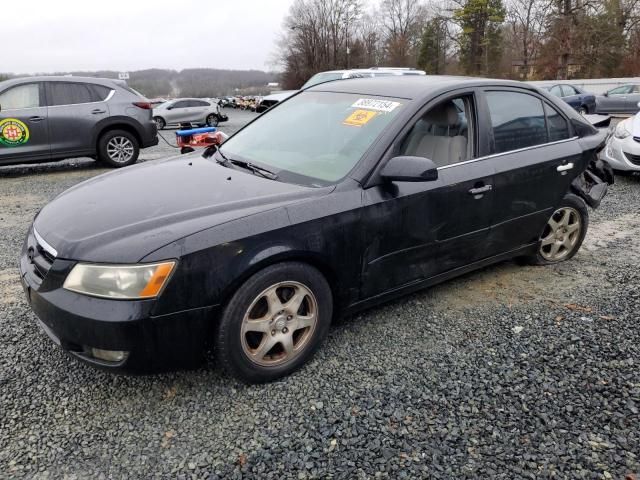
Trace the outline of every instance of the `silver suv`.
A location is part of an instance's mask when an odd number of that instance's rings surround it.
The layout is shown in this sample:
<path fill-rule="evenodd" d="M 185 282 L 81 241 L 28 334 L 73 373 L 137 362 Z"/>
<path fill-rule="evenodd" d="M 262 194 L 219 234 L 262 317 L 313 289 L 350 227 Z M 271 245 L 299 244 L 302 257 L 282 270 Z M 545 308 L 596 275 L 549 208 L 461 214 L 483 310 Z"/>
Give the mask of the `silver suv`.
<path fill-rule="evenodd" d="M 159 129 L 163 129 L 166 125 L 179 125 L 184 123 L 197 124 L 202 126 L 206 125 L 212 127 L 216 127 L 219 123 L 228 120 L 226 116 L 221 114 L 218 102 L 210 99 L 184 98 L 169 101 L 155 107 L 153 111 L 153 118 Z"/>
<path fill-rule="evenodd" d="M 0 83 L 0 165 L 20 163 L 44 162 L 77 157 L 93 157 L 112 167 L 121 167 L 133 164 L 137 161 L 140 149 L 158 144 L 157 130 L 151 114 L 151 105 L 147 99 L 121 81 L 110 79 L 50 76 L 12 79 Z"/>

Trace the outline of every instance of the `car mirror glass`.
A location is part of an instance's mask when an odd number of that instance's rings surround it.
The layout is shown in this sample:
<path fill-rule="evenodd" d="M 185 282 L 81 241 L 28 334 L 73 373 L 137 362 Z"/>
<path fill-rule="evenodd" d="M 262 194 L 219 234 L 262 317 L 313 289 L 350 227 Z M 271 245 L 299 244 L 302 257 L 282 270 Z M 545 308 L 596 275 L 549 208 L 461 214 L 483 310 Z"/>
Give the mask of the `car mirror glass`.
<path fill-rule="evenodd" d="M 436 164 L 431 160 L 427 158 L 414 156 L 400 156 L 390 159 L 381 171 L 381 177 L 387 181 L 416 182 L 434 181 L 438 179 L 438 172 Z"/>

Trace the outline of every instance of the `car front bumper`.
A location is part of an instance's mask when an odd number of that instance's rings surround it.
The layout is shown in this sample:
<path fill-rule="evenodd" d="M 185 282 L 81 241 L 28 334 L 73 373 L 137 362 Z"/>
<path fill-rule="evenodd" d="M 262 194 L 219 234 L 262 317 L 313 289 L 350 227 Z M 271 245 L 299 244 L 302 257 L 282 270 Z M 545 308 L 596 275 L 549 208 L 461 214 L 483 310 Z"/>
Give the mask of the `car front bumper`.
<path fill-rule="evenodd" d="M 630 136 L 624 139 L 619 139 L 612 135 L 607 142 L 606 146 L 601 153 L 601 158 L 609 163 L 613 169 L 621 171 L 640 172 L 640 141 L 636 141 Z"/>
<path fill-rule="evenodd" d="M 197 367 L 202 361 L 208 345 L 207 339 L 212 338 L 215 307 L 198 308 L 164 315 L 154 315 L 155 300 L 142 300 L 136 301 L 103 299 L 75 293 L 61 288 L 64 280 L 75 262 L 54 258 L 45 273 L 47 260 L 41 253 L 42 248 L 30 231 L 20 258 L 21 281 L 27 300 L 38 319 L 38 324 L 51 339 L 63 349 L 79 359 L 100 368 L 128 373 L 147 373 Z M 94 349 L 115 352 L 124 352 L 124 359 L 117 361 L 107 361 L 94 355 Z"/>

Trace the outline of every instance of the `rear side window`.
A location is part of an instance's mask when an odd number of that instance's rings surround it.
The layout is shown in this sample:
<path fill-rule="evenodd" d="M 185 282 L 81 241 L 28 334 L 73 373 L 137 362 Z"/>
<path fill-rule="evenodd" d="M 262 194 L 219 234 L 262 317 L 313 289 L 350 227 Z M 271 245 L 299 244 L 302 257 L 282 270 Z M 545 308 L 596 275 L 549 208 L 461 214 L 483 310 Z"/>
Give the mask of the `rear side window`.
<path fill-rule="evenodd" d="M 36 108 L 40 106 L 40 91 L 38 82 L 16 86 L 0 94 L 0 109 L 5 110 L 23 109 L 32 108 Z"/>
<path fill-rule="evenodd" d="M 570 131 L 568 122 L 565 119 L 559 112 L 547 104 L 544 104 L 549 134 L 549 140 L 550 142 L 562 140 L 570 138 Z"/>
<path fill-rule="evenodd" d="M 70 105 L 96 102 L 104 100 L 108 94 L 109 89 L 96 85 L 80 83 L 64 82 L 49 82 L 49 88 L 48 105 L 53 106 Z M 104 90 L 99 90 L 99 88 L 107 90 L 106 95 Z"/>
<path fill-rule="evenodd" d="M 87 85 L 92 93 L 92 97 L 94 98 L 94 101 L 104 101 L 109 95 L 112 89 L 109 88 L 102 85 L 91 84 L 87 84 Z"/>
<path fill-rule="evenodd" d="M 571 96 L 576 95 L 579 93 L 571 86 L 567 85 L 563 85 L 562 87 L 564 94 L 564 96 Z"/>
<path fill-rule="evenodd" d="M 550 89 L 550 93 L 558 97 L 562 97 L 563 95 L 560 85 L 556 85 Z"/>
<path fill-rule="evenodd" d="M 548 137 L 542 101 L 536 97 L 523 93 L 504 91 L 491 91 L 486 94 L 494 136 L 495 146 L 495 154 L 547 143 Z"/>

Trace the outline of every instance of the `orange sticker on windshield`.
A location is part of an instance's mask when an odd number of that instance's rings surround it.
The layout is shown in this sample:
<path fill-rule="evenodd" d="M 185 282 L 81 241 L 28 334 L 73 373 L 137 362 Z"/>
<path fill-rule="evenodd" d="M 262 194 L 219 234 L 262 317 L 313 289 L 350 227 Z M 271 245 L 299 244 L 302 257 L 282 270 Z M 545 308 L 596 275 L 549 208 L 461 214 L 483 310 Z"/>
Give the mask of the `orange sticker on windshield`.
<path fill-rule="evenodd" d="M 343 123 L 345 125 L 360 127 L 366 124 L 378 114 L 377 112 L 373 111 L 361 110 L 356 110 L 347 117 Z"/>

